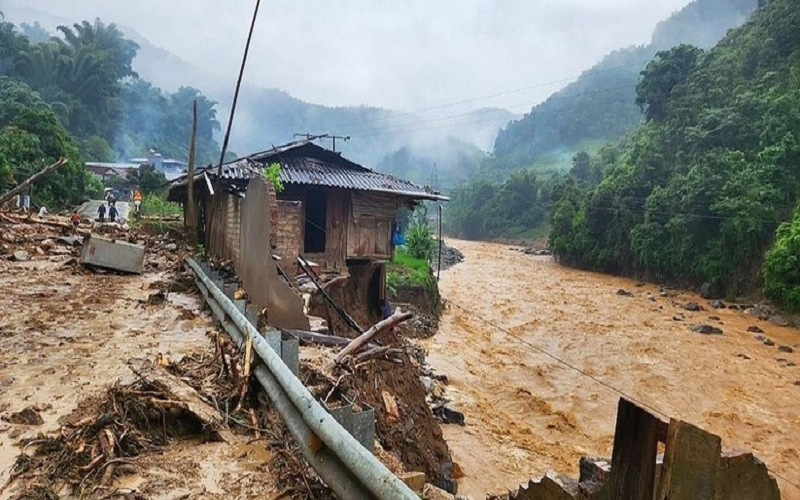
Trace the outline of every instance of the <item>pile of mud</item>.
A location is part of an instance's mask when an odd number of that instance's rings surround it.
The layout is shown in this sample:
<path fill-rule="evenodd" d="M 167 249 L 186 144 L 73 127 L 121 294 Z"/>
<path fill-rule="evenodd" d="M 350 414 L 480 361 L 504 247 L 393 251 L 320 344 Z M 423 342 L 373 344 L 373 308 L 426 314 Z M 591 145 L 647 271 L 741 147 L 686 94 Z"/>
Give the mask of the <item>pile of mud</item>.
<path fill-rule="evenodd" d="M 398 360 L 377 359 L 355 366 L 352 371 L 343 373 L 334 393 L 363 406 L 374 408 L 376 413 L 378 439 L 382 448 L 398 457 L 407 472 L 425 472 L 429 482 L 453 493 L 456 487 L 452 472 L 453 464 L 449 448 L 426 400 L 427 392 L 421 380 L 421 366 L 409 353 L 411 350 L 402 332 L 410 326 L 399 325 L 394 331 L 384 331 L 375 338 L 376 343 L 402 350 Z M 368 328 L 382 319 L 381 311 L 370 305 L 374 269 L 370 266 L 350 267 L 350 276 L 344 285 L 329 289 L 329 294 L 364 328 Z M 326 319 L 334 332 L 341 336 L 354 338 L 359 334 L 350 329 L 320 294 L 314 294 L 310 302 L 309 313 Z M 320 388 L 319 395 L 334 388 L 329 376 L 328 386 Z M 313 367 L 305 366 L 300 373 L 313 372 Z M 311 375 L 324 380 L 324 375 L 318 373 Z"/>

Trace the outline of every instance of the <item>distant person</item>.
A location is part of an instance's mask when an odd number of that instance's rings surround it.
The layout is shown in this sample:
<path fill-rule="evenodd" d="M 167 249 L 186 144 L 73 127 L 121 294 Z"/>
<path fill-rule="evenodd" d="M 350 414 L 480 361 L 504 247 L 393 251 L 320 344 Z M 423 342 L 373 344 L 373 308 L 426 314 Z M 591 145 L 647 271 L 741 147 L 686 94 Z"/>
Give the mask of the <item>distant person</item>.
<path fill-rule="evenodd" d="M 140 209 L 143 196 L 140 190 L 136 189 L 133 195 L 133 199 L 135 208 L 135 212 L 136 214 L 140 214 Z"/>
<path fill-rule="evenodd" d="M 114 223 L 118 215 L 118 213 L 116 208 L 113 204 L 109 207 L 108 211 L 109 221 L 112 223 Z"/>
<path fill-rule="evenodd" d="M 81 217 L 79 213 L 77 211 L 73 210 L 70 216 L 70 220 L 72 224 L 72 233 L 73 235 L 77 234 L 78 227 L 81 221 Z"/>
<path fill-rule="evenodd" d="M 38 218 L 40 219 L 44 219 L 48 214 L 48 212 L 45 206 L 41 206 L 38 213 Z"/>
<path fill-rule="evenodd" d="M 106 210 L 105 204 L 101 203 L 98 209 L 98 219 L 101 223 L 105 222 Z"/>

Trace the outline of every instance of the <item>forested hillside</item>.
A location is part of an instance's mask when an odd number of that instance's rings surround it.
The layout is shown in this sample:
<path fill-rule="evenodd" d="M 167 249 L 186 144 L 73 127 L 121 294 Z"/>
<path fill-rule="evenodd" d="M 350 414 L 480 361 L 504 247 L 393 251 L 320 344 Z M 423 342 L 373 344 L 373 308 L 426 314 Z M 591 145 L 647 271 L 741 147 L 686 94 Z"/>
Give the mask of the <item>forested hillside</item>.
<path fill-rule="evenodd" d="M 800 215 L 794 215 L 794 224 L 780 224 L 793 218 L 800 193 L 800 13 L 796 0 L 772 0 L 759 10 L 745 26 L 735 30 L 708 52 L 684 45 L 660 54 L 648 65 L 637 88 L 637 99 L 645 109 L 647 121 L 627 138 L 596 155 L 560 189 L 552 216 L 551 247 L 561 263 L 592 269 L 688 284 L 710 283 L 720 291 L 732 295 L 749 292 L 763 284 L 767 295 L 785 307 L 800 308 Z"/>
<path fill-rule="evenodd" d="M 62 207 L 79 202 L 92 189 L 100 189 L 84 171 L 82 161 L 115 161 L 145 155 L 151 147 L 168 156 L 186 157 L 190 133 L 192 99 L 198 99 L 199 115 L 198 129 L 199 157 L 200 161 L 213 161 L 220 153 L 212 133 L 219 128 L 213 101 L 208 100 L 197 89 L 183 88 L 172 94 L 165 93 L 139 78 L 131 66 L 139 46 L 125 37 L 113 24 L 107 25 L 99 21 L 58 27 L 58 34 L 49 34 L 38 25 L 23 25 L 22 30 L 7 22 L 0 23 L 0 184 L 1 191 L 64 155 L 71 161 L 33 190 L 34 203 Z"/>
<path fill-rule="evenodd" d="M 569 165 L 570 151 L 596 147 L 606 141 L 616 139 L 633 129 L 641 120 L 641 112 L 634 102 L 636 85 L 640 72 L 656 53 L 682 43 L 690 44 L 703 48 L 711 47 L 724 36 L 728 29 L 740 25 L 756 7 L 757 0 L 695 0 L 680 11 L 658 25 L 648 45 L 627 48 L 613 52 L 571 84 L 553 95 L 522 118 L 509 124 L 498 134 L 493 151 L 493 169 L 507 172 L 527 167 L 552 164 L 551 159 L 558 161 L 559 165 Z"/>

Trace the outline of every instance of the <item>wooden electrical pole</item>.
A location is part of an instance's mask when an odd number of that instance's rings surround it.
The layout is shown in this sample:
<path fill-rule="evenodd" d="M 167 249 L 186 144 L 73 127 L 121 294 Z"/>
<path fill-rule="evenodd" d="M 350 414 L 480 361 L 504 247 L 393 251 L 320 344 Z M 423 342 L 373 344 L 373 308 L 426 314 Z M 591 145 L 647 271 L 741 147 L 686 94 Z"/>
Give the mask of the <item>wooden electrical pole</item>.
<path fill-rule="evenodd" d="M 185 223 L 190 243 L 195 243 L 197 236 L 197 209 L 194 196 L 194 181 L 196 157 L 197 112 L 197 100 L 194 99 L 192 109 L 192 125 L 189 149 L 187 180 L 187 200 L 184 209 Z"/>

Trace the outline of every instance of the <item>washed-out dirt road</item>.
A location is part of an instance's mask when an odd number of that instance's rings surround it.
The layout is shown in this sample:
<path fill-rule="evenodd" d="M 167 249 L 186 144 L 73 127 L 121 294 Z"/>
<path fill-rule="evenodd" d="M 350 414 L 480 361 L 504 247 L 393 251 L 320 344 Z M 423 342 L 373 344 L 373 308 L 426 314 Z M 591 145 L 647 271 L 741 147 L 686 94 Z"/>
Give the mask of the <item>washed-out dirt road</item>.
<path fill-rule="evenodd" d="M 198 294 L 170 293 L 165 303 L 148 304 L 149 295 L 162 289 L 170 275 L 156 271 L 140 276 L 126 276 L 76 271 L 43 257 L 39 260 L 15 263 L 0 260 L 0 373 L 0 415 L 6 416 L 32 406 L 41 409 L 42 425 L 22 425 L 0 421 L 0 488 L 8 481 L 22 439 L 57 431 L 63 418 L 72 413 L 82 399 L 101 395 L 113 382 L 131 383 L 135 377 L 125 363 L 132 358 L 152 360 L 162 353 L 174 361 L 185 355 L 206 350 L 209 343 L 206 333 L 215 328 L 213 319 L 202 310 L 202 301 Z M 201 495 L 205 498 L 251 498 L 272 492 L 275 483 L 266 467 L 270 454 L 261 443 L 249 443 L 246 436 L 234 443 L 199 443 L 195 441 L 176 443 L 159 453 L 136 460 L 137 474 L 121 478 L 116 485 L 122 491 L 137 491 L 151 498 L 186 498 Z M 16 481 L 0 492 L 0 500 L 18 493 Z"/>
<path fill-rule="evenodd" d="M 526 256 L 503 245 L 475 242 L 447 241 L 465 254 L 466 261 L 441 274 L 442 295 L 449 303 L 438 334 L 425 342 L 431 364 L 451 379 L 448 395 L 466 416 L 467 427 L 442 426 L 454 457 L 467 476 L 460 480 L 459 493 L 482 499 L 487 492 L 503 492 L 551 470 L 577 477 L 579 456 L 611 456 L 618 393 L 535 349 L 540 348 L 657 410 L 663 416 L 685 420 L 723 437 L 723 447 L 751 449 L 775 472 L 800 485 L 800 384 L 800 346 L 800 331 L 771 325 L 741 311 L 709 309 L 706 301 L 688 292 L 673 297 L 660 297 L 657 285 L 636 286 L 634 281 L 562 267 L 547 257 Z M 704 336 L 689 330 L 692 323 L 706 323 L 723 328 L 724 335 Z M 778 478 L 783 499 L 800 500 L 800 491 Z M 746 329 L 758 325 L 776 345 L 768 348 Z M 681 307 L 690 300 L 706 307 L 707 311 L 689 312 Z M 615 294 L 620 287 L 633 292 L 632 298 Z M 794 354 L 778 351 L 780 345 L 794 347 Z M 672 319 L 682 313 L 685 321 Z"/>

